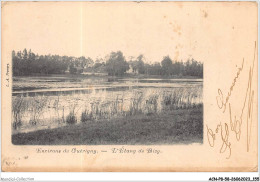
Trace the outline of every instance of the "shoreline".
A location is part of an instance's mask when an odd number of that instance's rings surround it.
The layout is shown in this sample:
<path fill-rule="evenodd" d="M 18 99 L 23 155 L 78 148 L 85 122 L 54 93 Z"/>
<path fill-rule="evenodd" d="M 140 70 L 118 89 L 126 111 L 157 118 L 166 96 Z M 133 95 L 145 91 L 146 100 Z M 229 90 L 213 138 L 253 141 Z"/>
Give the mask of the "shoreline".
<path fill-rule="evenodd" d="M 168 75 L 153 75 L 139 74 L 135 74 L 127 73 L 122 76 L 115 76 L 99 74 L 73 74 L 66 73 L 62 74 L 37 74 L 22 76 L 13 76 L 13 78 L 17 78 L 36 77 L 58 77 L 77 78 L 115 78 L 141 78 L 139 79 L 146 78 L 152 78 L 169 79 L 203 79 L 203 77 L 193 76 L 186 76 L 172 75 L 166 76 Z"/>

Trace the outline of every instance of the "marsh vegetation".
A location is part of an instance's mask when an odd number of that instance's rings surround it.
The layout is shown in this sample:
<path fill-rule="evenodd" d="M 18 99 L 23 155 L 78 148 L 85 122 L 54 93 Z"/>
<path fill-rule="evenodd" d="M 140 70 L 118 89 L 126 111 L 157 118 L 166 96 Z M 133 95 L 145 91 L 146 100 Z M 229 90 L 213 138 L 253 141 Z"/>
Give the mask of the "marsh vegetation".
<path fill-rule="evenodd" d="M 132 79 L 120 78 L 113 80 L 96 78 L 99 81 L 88 78 L 68 81 L 62 77 L 49 77 L 45 79 L 42 77 L 20 77 L 15 79 L 12 103 L 13 107 L 12 124 L 14 137 L 28 134 L 32 132 L 39 132 L 42 130 L 51 131 L 51 129 L 61 129 L 68 126 L 73 127 L 84 125 L 84 127 L 92 126 L 96 124 L 101 125 L 101 120 L 108 128 L 107 124 L 115 121 L 124 123 L 126 121 L 136 125 L 135 117 L 142 123 L 144 121 L 157 119 L 161 116 L 176 112 L 182 112 L 201 111 L 202 105 L 202 80 L 188 79 L 183 80 L 177 79 Z M 168 122 L 175 122 L 176 118 L 168 117 Z M 46 84 L 45 88 L 37 87 L 42 82 Z M 66 88 L 62 87 L 65 80 Z M 90 88 L 89 82 L 93 83 Z M 198 124 L 203 121 L 197 121 Z M 30 86 L 30 90 L 26 89 Z M 118 124 L 122 129 L 122 125 Z"/>

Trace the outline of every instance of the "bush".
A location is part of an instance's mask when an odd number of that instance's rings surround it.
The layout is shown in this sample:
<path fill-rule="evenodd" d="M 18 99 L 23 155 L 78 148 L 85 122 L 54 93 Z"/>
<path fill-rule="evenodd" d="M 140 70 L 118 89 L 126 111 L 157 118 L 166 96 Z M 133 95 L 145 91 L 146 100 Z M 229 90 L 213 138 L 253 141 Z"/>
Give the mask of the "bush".
<path fill-rule="evenodd" d="M 66 123 L 69 124 L 75 124 L 77 121 L 75 114 L 72 112 L 70 112 L 68 116 L 66 118 Z"/>
<path fill-rule="evenodd" d="M 87 112 L 85 110 L 83 113 L 82 111 L 81 118 L 81 122 L 85 122 L 89 120 L 91 120 L 91 115 L 88 116 Z"/>

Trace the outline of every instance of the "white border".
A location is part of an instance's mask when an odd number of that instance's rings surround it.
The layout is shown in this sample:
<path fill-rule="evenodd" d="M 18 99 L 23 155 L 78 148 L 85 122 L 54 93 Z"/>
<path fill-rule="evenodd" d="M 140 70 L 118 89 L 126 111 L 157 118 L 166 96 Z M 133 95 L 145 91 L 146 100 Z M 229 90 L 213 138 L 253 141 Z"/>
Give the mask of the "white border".
<path fill-rule="evenodd" d="M 34 178 L 33 182 L 34 181 L 207 181 L 211 177 L 251 177 L 251 179 L 254 177 L 259 177 L 259 167 L 257 172 L 127 172 L 72 172 L 68 173 L 62 172 L 57 173 L 53 172 L 4 172 L 0 171 L 0 181 L 2 181 L 1 178 L 7 178 L 11 181 L 30 181 L 26 178 Z M 259 21 L 260 17 L 258 8 L 258 43 L 259 41 Z M 0 0 L 1 2 L 8 1 L 18 1 L 16 0 Z M 195 0 L 178 0 L 181 1 L 197 1 Z M 260 79 L 260 74 L 258 74 L 258 84 Z M 52 0 L 37 0 L 40 1 L 54 1 Z M 2 43 L 0 46 L 0 58 L 1 56 L 1 49 Z M 258 96 L 258 106 L 260 105 L 260 101 Z M 154 0 L 157 1 L 170 1 L 168 0 Z M 251 1 L 249 0 L 235 0 L 238 1 Z M 1 104 L 0 106 L 0 119 L 1 117 Z M 258 150 L 259 148 L 259 135 L 258 137 Z M 259 8 L 259 0 L 254 1 L 257 2 Z M 260 70 L 260 63 L 258 65 L 258 70 Z M 119 1 L 117 0 L 105 0 L 108 1 Z M 259 152 L 258 154 L 258 165 L 259 163 Z M 258 124 L 258 132 L 260 127 L 259 123 Z M 260 107 L 258 107 L 258 114 L 260 110 Z M 72 0 L 62 0 L 65 1 L 74 1 Z M 0 23 L 1 21 L 1 12 L 0 14 Z M 105 1 L 103 0 L 94 0 L 97 1 Z M 129 0 L 120 0 L 123 1 L 131 1 Z M 213 0 L 216 1 L 224 1 L 222 0 Z M 258 45 L 258 53 L 260 49 Z M 1 124 L 0 126 L 0 134 L 1 132 Z M 0 162 L 2 162 L 0 154 Z M 151 1 L 149 0 L 141 0 L 144 1 Z M 258 63 L 259 63 L 259 55 L 258 57 Z M 0 142 L 0 149 L 1 147 L 1 140 Z M 57 1 L 63 1 L 61 0 L 54 0 Z M 1 74 L 1 68 L 0 70 L 0 76 Z M 259 114 L 258 116 L 258 121 L 259 121 Z M 177 1 L 175 0 L 169 0 L 172 1 Z M 26 0 L 19 0 L 24 1 Z M 199 0 L 204 1 L 206 0 Z M 1 89 L 0 94 L 1 96 Z M 1 35 L 1 29 L 0 32 Z M 258 89 L 259 92 L 259 86 Z"/>

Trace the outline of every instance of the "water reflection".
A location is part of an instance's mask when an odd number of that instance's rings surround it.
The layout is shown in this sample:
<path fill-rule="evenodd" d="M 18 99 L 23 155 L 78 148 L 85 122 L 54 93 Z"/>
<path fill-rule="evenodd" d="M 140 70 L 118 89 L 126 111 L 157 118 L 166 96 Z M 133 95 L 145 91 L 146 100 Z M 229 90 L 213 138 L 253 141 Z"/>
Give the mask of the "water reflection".
<path fill-rule="evenodd" d="M 102 119 L 109 119 L 120 116 L 133 115 L 140 113 L 146 114 L 153 113 L 158 113 L 168 109 L 174 109 L 192 107 L 202 103 L 202 95 L 203 89 L 201 80 L 181 80 L 170 79 L 166 80 L 160 79 L 144 79 L 140 80 L 134 79 L 123 79 L 118 78 L 101 83 L 100 80 L 92 85 L 84 84 L 90 82 L 87 80 L 82 80 L 81 85 L 77 81 L 77 87 L 71 87 L 75 85 L 68 85 L 64 88 L 60 88 L 55 82 L 49 82 L 46 84 L 52 84 L 51 88 L 13 91 L 13 109 L 13 123 L 21 122 L 12 132 L 26 132 L 46 128 L 51 128 L 66 125 L 67 119 L 72 113 L 75 117 L 76 124 L 82 122 L 82 118 L 84 114 L 85 119 L 97 120 Z M 23 108 L 18 108 L 19 114 L 15 114 L 15 111 L 19 106 Z"/>

